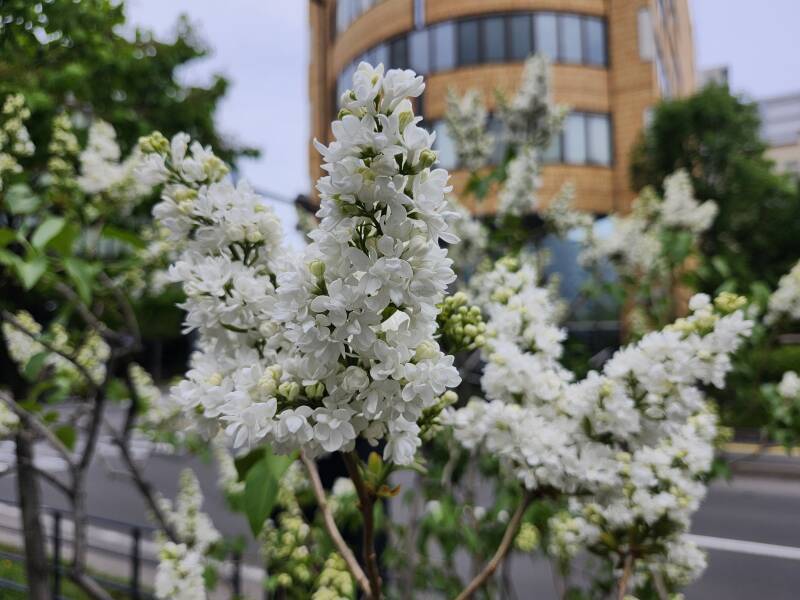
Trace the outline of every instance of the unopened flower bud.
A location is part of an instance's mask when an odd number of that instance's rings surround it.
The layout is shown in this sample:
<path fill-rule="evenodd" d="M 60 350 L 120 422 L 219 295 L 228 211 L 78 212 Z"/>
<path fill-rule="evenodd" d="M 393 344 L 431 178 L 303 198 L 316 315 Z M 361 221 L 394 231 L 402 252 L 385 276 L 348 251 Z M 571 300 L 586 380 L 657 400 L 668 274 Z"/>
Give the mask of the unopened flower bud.
<path fill-rule="evenodd" d="M 422 170 L 431 166 L 436 162 L 437 158 L 436 152 L 430 149 L 425 149 L 420 153 L 419 160 L 419 166 Z"/>

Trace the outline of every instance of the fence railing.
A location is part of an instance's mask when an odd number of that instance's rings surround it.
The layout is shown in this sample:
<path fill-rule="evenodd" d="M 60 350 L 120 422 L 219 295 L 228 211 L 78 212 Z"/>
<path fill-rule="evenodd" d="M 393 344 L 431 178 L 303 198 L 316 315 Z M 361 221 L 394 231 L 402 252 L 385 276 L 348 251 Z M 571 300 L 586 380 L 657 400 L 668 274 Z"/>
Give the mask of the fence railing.
<path fill-rule="evenodd" d="M 128 561 L 128 577 L 122 576 L 117 580 L 97 574 L 90 561 L 88 566 L 94 580 L 108 591 L 120 592 L 136 600 L 150 600 L 155 598 L 143 580 L 143 566 L 148 565 L 155 569 L 157 559 L 143 555 L 143 544 L 151 544 L 145 537 L 154 535 L 158 529 L 102 517 L 88 516 L 89 525 L 105 531 L 112 530 L 115 534 L 115 542 L 121 542 L 118 547 L 101 546 L 92 541 L 91 528 L 89 533 L 88 548 L 90 555 L 93 551 L 115 556 L 122 561 Z M 65 535 L 72 524 L 69 511 L 43 506 L 43 515 L 50 517 L 44 522 L 45 535 L 48 541 L 51 592 L 53 600 L 64 600 L 63 590 L 68 568 L 66 550 L 74 551 L 74 538 Z M 234 552 L 230 554 L 227 582 L 233 599 L 242 597 L 242 562 L 240 553 Z M 0 588 L 25 593 L 28 589 L 23 583 L 0 577 Z M 24 565 L 26 557 L 19 553 L 0 550 L 0 558 Z M 21 538 L 23 533 L 18 521 L 17 526 L 0 523 L 0 528 L 18 534 Z M 0 499 L 0 505 L 19 507 L 17 502 Z"/>

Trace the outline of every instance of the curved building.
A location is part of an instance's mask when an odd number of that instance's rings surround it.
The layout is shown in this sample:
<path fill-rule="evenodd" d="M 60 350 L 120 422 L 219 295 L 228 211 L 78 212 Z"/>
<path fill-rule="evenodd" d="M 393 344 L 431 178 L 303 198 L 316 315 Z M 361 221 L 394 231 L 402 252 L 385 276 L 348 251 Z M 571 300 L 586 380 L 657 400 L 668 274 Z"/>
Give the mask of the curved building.
<path fill-rule="evenodd" d="M 649 109 L 660 97 L 688 94 L 694 89 L 693 43 L 687 0 L 314 0 L 310 1 L 311 43 L 310 80 L 312 137 L 327 141 L 341 91 L 347 88 L 356 65 L 363 60 L 393 68 L 410 68 L 426 76 L 427 86 L 419 107 L 428 127 L 435 129 L 441 164 L 451 170 L 456 191 L 466 180 L 467 172 L 459 169 L 443 121 L 448 88 L 461 93 L 473 88 L 482 91 L 491 112 L 495 89 L 513 92 L 519 84 L 524 59 L 535 51 L 549 56 L 553 64 L 554 100 L 571 108 L 562 133 L 545 154 L 540 205 L 545 205 L 567 180 L 576 184 L 576 207 L 599 214 L 626 209 L 635 195 L 629 186 L 629 153 L 648 116 Z M 320 174 L 320 158 L 311 146 L 310 175 L 313 182 Z M 492 199 L 472 208 L 478 212 L 492 212 Z"/>

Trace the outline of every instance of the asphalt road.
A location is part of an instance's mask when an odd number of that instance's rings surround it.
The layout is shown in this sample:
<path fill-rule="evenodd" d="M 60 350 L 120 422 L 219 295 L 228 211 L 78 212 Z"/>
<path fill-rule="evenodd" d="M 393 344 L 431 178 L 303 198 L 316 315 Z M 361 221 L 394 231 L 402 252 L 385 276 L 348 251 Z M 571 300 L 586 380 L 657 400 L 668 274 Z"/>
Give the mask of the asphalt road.
<path fill-rule="evenodd" d="M 787 480 L 748 476 L 713 484 L 706 501 L 696 516 L 692 532 L 701 546 L 706 546 L 709 553 L 709 567 L 700 580 L 686 590 L 686 599 L 693 600 L 794 600 L 800 598 L 800 479 Z M 122 468 L 109 443 L 103 443 L 89 478 L 89 513 L 94 516 L 142 525 L 148 525 L 144 504 L 130 481 L 115 470 Z M 216 488 L 216 477 L 213 467 L 197 459 L 153 453 L 143 462 L 146 473 L 158 490 L 171 497 L 175 494 L 180 471 L 190 465 L 197 472 L 206 496 L 205 510 L 211 514 L 217 527 L 227 535 L 248 535 L 244 517 L 229 512 Z M 516 555 L 511 564 L 517 599 L 556 600 L 552 574 L 547 562 Z M 16 491 L 13 475 L 0 478 L 0 500 L 16 500 Z M 67 507 L 56 490 L 45 484 L 44 495 L 46 504 L 53 507 Z M 13 460 L 13 446 L 0 441 L 0 461 Z M 58 469 L 58 458 L 40 453 L 50 469 Z"/>

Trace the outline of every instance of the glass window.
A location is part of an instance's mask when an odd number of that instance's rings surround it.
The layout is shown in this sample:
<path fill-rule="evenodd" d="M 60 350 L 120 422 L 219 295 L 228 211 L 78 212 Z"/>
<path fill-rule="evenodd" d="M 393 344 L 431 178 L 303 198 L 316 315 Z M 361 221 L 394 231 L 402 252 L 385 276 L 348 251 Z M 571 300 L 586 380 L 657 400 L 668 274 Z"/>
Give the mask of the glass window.
<path fill-rule="evenodd" d="M 374 65 L 383 64 L 385 67 L 388 66 L 390 58 L 389 53 L 389 46 L 385 42 L 375 47 L 374 52 Z"/>
<path fill-rule="evenodd" d="M 560 15 L 559 59 L 563 62 L 572 63 L 582 63 L 582 47 L 581 18 L 576 15 Z"/>
<path fill-rule="evenodd" d="M 587 115 L 588 145 L 588 162 L 603 165 L 610 165 L 611 161 L 610 126 L 608 115 Z"/>
<path fill-rule="evenodd" d="M 637 17 L 638 38 L 640 59 L 646 61 L 653 61 L 655 54 L 655 44 L 653 28 L 650 12 L 648 8 L 640 8 Z"/>
<path fill-rule="evenodd" d="M 535 31 L 534 32 L 534 38 L 536 45 L 536 51 L 547 56 L 554 61 L 558 56 L 558 36 L 556 15 L 550 14 L 537 14 L 534 18 Z"/>
<path fill-rule="evenodd" d="M 433 71 L 439 71 L 452 70 L 455 66 L 455 25 L 451 22 L 447 22 L 436 26 L 433 30 Z"/>
<path fill-rule="evenodd" d="M 408 47 L 407 38 L 405 36 L 394 39 L 390 44 L 390 67 L 397 69 L 404 69 L 408 67 Z"/>
<path fill-rule="evenodd" d="M 605 65 L 607 61 L 606 54 L 606 47 L 604 27 L 604 22 L 598 18 L 588 17 L 584 19 L 585 38 L 586 45 L 584 49 L 585 55 L 585 63 L 592 65 Z"/>
<path fill-rule="evenodd" d="M 427 74 L 430 69 L 430 55 L 428 31 L 423 29 L 411 33 L 409 37 L 409 67 L 419 74 Z"/>
<path fill-rule="evenodd" d="M 532 52 L 532 33 L 530 16 L 523 14 L 521 15 L 514 15 L 509 18 L 510 56 L 510 60 L 525 60 Z"/>
<path fill-rule="evenodd" d="M 433 129 L 436 135 L 433 147 L 438 153 L 438 158 L 439 166 L 446 169 L 453 169 L 457 168 L 457 156 L 455 144 L 449 134 L 446 124 L 444 120 L 438 120 L 433 125 Z"/>
<path fill-rule="evenodd" d="M 586 161 L 586 138 L 585 115 L 576 113 L 572 113 L 567 116 L 563 130 L 564 140 L 563 154 L 565 163 L 578 164 L 584 164 Z"/>
<path fill-rule="evenodd" d="M 463 21 L 458 23 L 458 65 L 470 65 L 479 63 L 479 22 L 475 20 Z"/>
<path fill-rule="evenodd" d="M 543 153 L 542 157 L 543 163 L 559 163 L 561 160 L 561 138 L 559 133 L 552 138 L 550 143 Z"/>
<path fill-rule="evenodd" d="M 501 62 L 505 60 L 506 56 L 505 46 L 506 42 L 505 21 L 504 17 L 491 17 L 483 19 L 483 26 L 484 62 Z"/>

